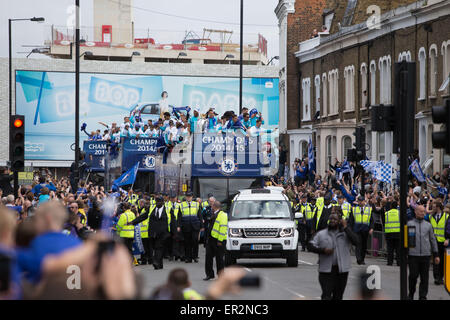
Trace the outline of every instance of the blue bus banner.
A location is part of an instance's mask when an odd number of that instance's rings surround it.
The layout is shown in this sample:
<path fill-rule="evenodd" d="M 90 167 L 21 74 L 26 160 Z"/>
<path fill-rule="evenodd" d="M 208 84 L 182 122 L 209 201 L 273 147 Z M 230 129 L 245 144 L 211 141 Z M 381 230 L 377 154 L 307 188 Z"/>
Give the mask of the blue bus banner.
<path fill-rule="evenodd" d="M 203 177 L 261 177 L 270 174 L 270 169 L 275 168 L 276 163 L 272 145 L 270 142 L 262 142 L 261 137 L 248 137 L 239 133 L 234 134 L 230 133 L 206 133 L 202 134 L 195 134 L 192 157 L 192 176 Z"/>
<path fill-rule="evenodd" d="M 133 167 L 139 160 L 140 164 L 139 167 L 139 171 L 149 172 L 150 171 L 155 171 L 156 163 L 157 145 L 158 139 L 154 138 L 125 138 L 123 142 L 122 157 L 122 171 L 126 171 Z"/>
<path fill-rule="evenodd" d="M 104 171 L 104 161 L 107 150 L 107 146 L 106 141 L 84 141 L 83 150 L 85 153 L 85 162 L 87 163 L 88 167 L 91 171 L 98 172 Z"/>

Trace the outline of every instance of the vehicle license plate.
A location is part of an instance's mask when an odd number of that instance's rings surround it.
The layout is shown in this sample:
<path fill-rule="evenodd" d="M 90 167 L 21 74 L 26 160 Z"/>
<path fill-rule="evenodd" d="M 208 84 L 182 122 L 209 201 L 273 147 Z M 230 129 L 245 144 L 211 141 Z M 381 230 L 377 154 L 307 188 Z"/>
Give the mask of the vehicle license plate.
<path fill-rule="evenodd" d="M 251 250 L 270 250 L 272 249 L 272 245 L 270 244 L 255 244 L 251 246 Z"/>

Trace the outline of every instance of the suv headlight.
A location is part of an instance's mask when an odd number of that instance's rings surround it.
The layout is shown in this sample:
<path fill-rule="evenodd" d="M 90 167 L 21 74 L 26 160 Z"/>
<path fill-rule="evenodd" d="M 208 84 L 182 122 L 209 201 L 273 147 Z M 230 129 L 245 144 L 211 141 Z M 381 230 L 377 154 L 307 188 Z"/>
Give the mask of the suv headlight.
<path fill-rule="evenodd" d="M 242 237 L 243 233 L 242 234 L 242 229 L 238 228 L 230 228 L 229 231 L 229 236 L 232 237 Z"/>
<path fill-rule="evenodd" d="M 293 236 L 294 232 L 294 228 L 282 228 L 281 230 L 280 228 L 279 236 L 282 237 L 289 237 Z"/>

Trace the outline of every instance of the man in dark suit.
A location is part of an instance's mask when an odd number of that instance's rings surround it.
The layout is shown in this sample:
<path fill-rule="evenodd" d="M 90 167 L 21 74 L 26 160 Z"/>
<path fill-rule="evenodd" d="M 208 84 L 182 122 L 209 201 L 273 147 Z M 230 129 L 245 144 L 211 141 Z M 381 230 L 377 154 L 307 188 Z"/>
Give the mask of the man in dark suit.
<path fill-rule="evenodd" d="M 156 270 L 163 268 L 163 262 L 164 244 L 170 236 L 170 227 L 172 220 L 172 212 L 169 212 L 164 205 L 164 200 L 160 195 L 155 198 L 156 207 L 146 208 L 146 212 L 130 223 L 131 224 L 135 225 L 149 218 L 148 229 L 148 233 L 150 246 L 153 250 L 153 265 Z"/>

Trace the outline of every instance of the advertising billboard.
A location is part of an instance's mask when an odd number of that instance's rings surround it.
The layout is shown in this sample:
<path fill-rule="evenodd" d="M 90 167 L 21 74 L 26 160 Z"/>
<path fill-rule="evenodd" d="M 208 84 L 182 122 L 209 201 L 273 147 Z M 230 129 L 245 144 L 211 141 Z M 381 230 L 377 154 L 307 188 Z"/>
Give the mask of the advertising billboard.
<path fill-rule="evenodd" d="M 200 113 L 204 113 L 212 106 L 220 116 L 227 110 L 239 111 L 239 78 L 141 75 L 83 73 L 80 76 L 80 124 L 87 123 L 86 129 L 89 133 L 98 129 L 102 132 L 106 129 L 100 122 L 108 124 L 116 122 L 119 126 L 135 107 L 142 107 L 144 120 L 148 112 L 149 118 L 159 118 L 159 103 L 163 90 L 168 93 L 168 105 L 175 107 L 189 106 L 200 109 Z M 16 70 L 16 113 L 25 115 L 26 122 L 25 156 L 26 160 L 74 160 L 74 152 L 71 146 L 74 142 L 75 94 L 74 73 Z M 279 105 L 278 78 L 244 78 L 243 83 L 243 105 L 250 109 L 255 108 L 263 114 L 265 128 L 272 129 L 278 127 Z M 84 133 L 80 132 L 80 149 L 87 137 Z"/>

